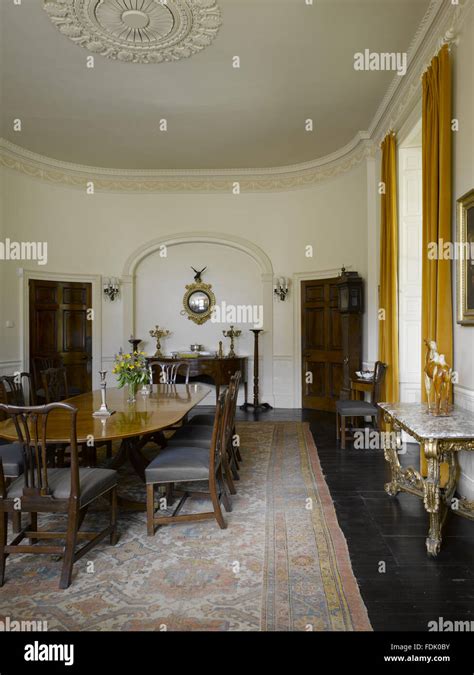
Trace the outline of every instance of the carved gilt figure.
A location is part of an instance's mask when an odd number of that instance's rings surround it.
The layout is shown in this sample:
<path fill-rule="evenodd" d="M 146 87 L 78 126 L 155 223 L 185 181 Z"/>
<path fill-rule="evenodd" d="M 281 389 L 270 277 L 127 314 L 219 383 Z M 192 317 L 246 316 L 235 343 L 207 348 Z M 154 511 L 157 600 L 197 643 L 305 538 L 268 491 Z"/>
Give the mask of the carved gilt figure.
<path fill-rule="evenodd" d="M 429 412 L 435 415 L 449 415 L 451 396 L 452 370 L 446 362 L 445 355 L 439 354 L 436 341 L 424 340 L 425 344 L 427 348 L 424 371 L 425 375 L 425 386 Z"/>

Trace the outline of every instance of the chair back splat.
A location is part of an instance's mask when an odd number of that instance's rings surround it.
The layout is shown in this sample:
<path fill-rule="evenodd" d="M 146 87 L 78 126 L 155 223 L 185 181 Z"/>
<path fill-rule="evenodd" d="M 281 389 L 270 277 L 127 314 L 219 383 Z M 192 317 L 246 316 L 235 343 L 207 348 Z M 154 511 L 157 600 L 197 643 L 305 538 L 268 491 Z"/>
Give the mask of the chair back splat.
<path fill-rule="evenodd" d="M 223 447 L 226 457 L 225 467 L 227 472 L 232 471 L 234 475 L 234 478 L 238 478 L 238 463 L 239 459 L 237 456 L 238 446 L 234 446 L 235 426 L 235 418 L 241 375 L 240 371 L 237 371 L 231 378 L 229 386 L 229 400 L 227 408 L 224 415 L 223 429 L 224 433 Z M 241 458 L 239 453 L 240 461 Z"/>
<path fill-rule="evenodd" d="M 71 482 L 70 498 L 80 498 L 79 481 L 79 468 L 76 432 L 77 414 L 77 408 L 63 403 L 53 403 L 42 406 L 23 407 L 0 405 L 0 410 L 4 411 L 12 420 L 20 443 L 23 449 L 25 466 L 23 495 L 26 497 L 34 495 L 40 497 L 50 495 L 48 480 L 48 465 L 47 429 L 50 412 L 61 410 L 70 415 Z"/>
<path fill-rule="evenodd" d="M 182 361 L 174 362 L 153 361 L 149 366 L 151 383 L 155 382 L 159 384 L 176 384 L 178 375 L 180 370 L 185 372 L 182 373 L 185 379 L 184 383 L 189 384 L 190 365 L 189 362 Z"/>
<path fill-rule="evenodd" d="M 41 376 L 47 404 L 60 401 L 68 398 L 69 394 L 66 369 L 62 366 L 57 368 L 49 368 L 41 372 Z"/>
<path fill-rule="evenodd" d="M 387 369 L 388 365 L 380 361 L 376 361 L 374 369 L 374 384 L 372 400 L 373 403 L 377 403 L 381 401 L 381 392 Z"/>

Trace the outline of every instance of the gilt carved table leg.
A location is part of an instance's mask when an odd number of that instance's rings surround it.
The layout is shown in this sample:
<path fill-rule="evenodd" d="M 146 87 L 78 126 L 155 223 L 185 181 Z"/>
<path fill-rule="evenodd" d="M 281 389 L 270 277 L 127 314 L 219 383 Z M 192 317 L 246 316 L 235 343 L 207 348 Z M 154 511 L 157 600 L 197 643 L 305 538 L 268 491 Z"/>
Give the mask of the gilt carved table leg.
<path fill-rule="evenodd" d="M 427 551 L 431 556 L 435 556 L 439 553 L 442 539 L 442 527 L 446 513 L 446 504 L 441 500 L 440 479 L 440 458 L 438 444 L 436 440 L 431 439 L 423 444 L 423 448 L 428 464 L 428 475 L 424 482 L 424 506 L 429 515 L 430 523 L 428 536 L 426 540 Z"/>
<path fill-rule="evenodd" d="M 397 495 L 400 490 L 399 480 L 402 470 L 398 456 L 397 448 L 390 445 L 384 449 L 384 456 L 386 461 L 390 464 L 391 476 L 391 481 L 384 486 L 386 492 L 393 497 Z M 384 420 L 388 425 L 390 433 L 394 430 L 394 426 L 392 418 L 388 415 L 384 415 Z"/>

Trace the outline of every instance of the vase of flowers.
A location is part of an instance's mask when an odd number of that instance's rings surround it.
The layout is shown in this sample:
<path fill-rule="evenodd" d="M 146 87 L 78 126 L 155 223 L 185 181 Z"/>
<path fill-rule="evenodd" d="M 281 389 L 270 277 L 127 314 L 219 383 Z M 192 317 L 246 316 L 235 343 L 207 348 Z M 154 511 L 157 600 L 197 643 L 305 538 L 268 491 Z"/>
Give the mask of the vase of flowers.
<path fill-rule="evenodd" d="M 115 360 L 114 367 L 112 372 L 117 375 L 117 379 L 118 387 L 121 388 L 128 385 L 128 403 L 132 403 L 136 402 L 136 393 L 140 385 L 149 384 L 150 380 L 150 375 L 146 360 L 145 352 L 135 351 L 131 353 L 125 353 L 121 352 L 115 356 Z"/>

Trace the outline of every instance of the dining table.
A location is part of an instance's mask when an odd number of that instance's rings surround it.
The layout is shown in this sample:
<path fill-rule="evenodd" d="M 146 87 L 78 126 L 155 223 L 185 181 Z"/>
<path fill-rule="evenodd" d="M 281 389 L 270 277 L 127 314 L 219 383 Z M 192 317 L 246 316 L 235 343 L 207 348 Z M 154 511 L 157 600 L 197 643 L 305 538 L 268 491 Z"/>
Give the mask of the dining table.
<path fill-rule="evenodd" d="M 145 483 L 145 469 L 150 460 L 142 453 L 144 442 L 148 438 L 166 443 L 163 431 L 179 423 L 198 404 L 211 392 L 210 387 L 197 383 L 186 384 L 153 384 L 149 393 L 137 393 L 135 402 L 129 403 L 127 388 L 107 388 L 106 401 L 111 415 L 102 417 L 92 416 L 102 404 L 101 390 L 96 390 L 71 397 L 61 401 L 77 408 L 77 444 L 97 444 L 109 441 L 120 441 L 120 446 L 116 454 L 105 464 L 109 468 L 117 469 L 128 460 L 141 480 Z M 70 414 L 59 409 L 51 412 L 48 419 L 46 441 L 48 445 L 70 443 Z M 8 418 L 0 423 L 0 438 L 13 442 L 18 440 L 13 421 Z M 126 500 L 120 500 L 126 505 Z"/>

